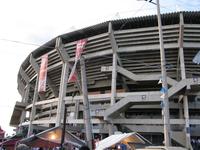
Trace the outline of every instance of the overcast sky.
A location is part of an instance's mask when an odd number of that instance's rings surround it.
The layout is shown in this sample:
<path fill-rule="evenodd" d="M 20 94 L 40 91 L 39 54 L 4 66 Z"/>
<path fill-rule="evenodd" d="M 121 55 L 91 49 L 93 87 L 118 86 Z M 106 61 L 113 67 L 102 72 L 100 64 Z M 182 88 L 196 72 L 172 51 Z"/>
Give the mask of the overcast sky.
<path fill-rule="evenodd" d="M 14 105 L 16 101 L 21 101 L 21 97 L 18 93 L 17 88 L 17 75 L 21 64 L 31 51 L 32 51 L 38 47 L 37 45 L 41 45 L 59 35 L 78 29 L 100 23 L 107 20 L 154 14 L 156 14 L 156 6 L 147 2 L 145 2 L 134 0 L 88 0 L 46 0 L 0 0 L 0 66 L 1 70 L 0 77 L 0 89 L 1 93 L 0 102 L 0 125 L 8 134 L 12 134 L 12 129 L 9 124 Z M 194 11 L 200 9 L 200 0 L 160 0 L 161 6 L 161 12 L 163 13 L 175 11 L 186 10 Z M 22 44 L 24 43 L 31 43 L 29 44 Z"/>

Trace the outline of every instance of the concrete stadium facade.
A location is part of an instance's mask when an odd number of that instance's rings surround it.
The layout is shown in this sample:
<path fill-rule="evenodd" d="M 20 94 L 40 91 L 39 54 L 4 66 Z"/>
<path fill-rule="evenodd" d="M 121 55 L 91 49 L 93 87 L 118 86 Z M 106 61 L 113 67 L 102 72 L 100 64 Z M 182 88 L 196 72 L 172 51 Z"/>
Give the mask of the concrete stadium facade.
<path fill-rule="evenodd" d="M 32 52 L 24 61 L 21 66 L 18 75 L 18 90 L 22 97 L 22 101 L 16 103 L 10 123 L 11 126 L 19 127 L 28 126 L 30 134 L 35 129 L 41 129 L 44 127 L 51 127 L 62 124 L 65 104 L 67 109 L 67 125 L 79 128 L 84 132 L 83 105 L 83 98 L 81 88 L 81 84 L 80 65 L 77 66 L 78 78 L 77 83 L 67 83 L 67 79 L 73 65 L 74 61 L 76 45 L 76 41 L 86 38 L 88 41 L 83 54 L 85 60 L 88 91 L 88 96 L 90 104 L 90 112 L 92 125 L 92 133 L 99 134 L 103 137 L 109 133 L 111 128 L 116 131 L 128 132 L 133 131 L 140 133 L 153 143 L 158 144 L 162 144 L 163 138 L 163 120 L 160 94 L 161 85 L 157 83 L 161 77 L 160 60 L 159 39 L 157 21 L 157 16 L 153 15 L 126 19 L 113 20 L 61 35 L 53 39 Z M 176 12 L 162 15 L 163 33 L 166 63 L 170 117 L 171 137 L 174 145 L 181 145 L 185 147 L 189 147 L 191 138 L 195 139 L 200 138 L 200 79 L 200 66 L 192 61 L 200 49 L 200 12 Z M 41 56 L 47 53 L 48 55 L 47 91 L 43 94 L 39 94 L 37 91 L 39 67 L 41 60 Z M 27 112 L 31 113 L 27 118 Z"/>

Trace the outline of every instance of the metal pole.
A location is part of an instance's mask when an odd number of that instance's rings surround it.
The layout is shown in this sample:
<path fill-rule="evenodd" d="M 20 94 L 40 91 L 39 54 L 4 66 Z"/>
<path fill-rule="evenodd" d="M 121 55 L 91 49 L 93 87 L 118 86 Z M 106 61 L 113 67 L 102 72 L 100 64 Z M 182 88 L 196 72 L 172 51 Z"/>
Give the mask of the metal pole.
<path fill-rule="evenodd" d="M 84 113 L 84 119 L 85 123 L 86 137 L 87 143 L 90 149 L 91 150 L 92 150 L 92 127 L 90 117 L 90 111 L 88 97 L 87 82 L 86 75 L 85 66 L 85 62 L 83 57 L 81 57 L 80 62 L 81 69 L 81 73 L 82 89 L 83 97 Z"/>
<path fill-rule="evenodd" d="M 112 78 L 111 93 L 111 106 L 115 104 L 116 102 L 116 87 L 117 71 L 117 53 L 115 52 L 113 52 L 113 57 L 112 68 L 113 66 L 112 71 Z M 114 129 L 113 129 L 114 127 L 112 123 L 112 120 L 109 121 L 111 121 L 109 125 L 108 123 L 109 135 L 109 136 L 114 134 Z"/>
<path fill-rule="evenodd" d="M 117 56 L 116 52 L 113 52 L 113 57 L 112 68 L 113 66 L 112 71 L 112 79 L 111 94 L 111 106 L 115 104 L 116 98 L 116 86 L 117 72 Z"/>
<path fill-rule="evenodd" d="M 180 13 L 180 21 L 179 38 L 179 54 L 180 60 L 181 76 L 181 80 L 186 79 L 185 64 L 183 46 L 183 42 L 184 26 L 184 22 L 183 13 Z M 187 95 L 184 95 L 183 100 L 184 112 L 185 126 L 186 140 L 185 144 L 186 148 L 188 148 L 189 149 L 191 144 L 189 143 L 191 143 L 190 134 L 190 129 L 189 116 L 188 99 Z"/>
<path fill-rule="evenodd" d="M 190 128 L 189 117 L 188 102 L 188 98 L 189 97 L 185 96 L 183 98 L 184 111 L 185 125 L 186 140 L 186 148 L 190 149 L 190 145 L 191 141 L 190 136 Z"/>
<path fill-rule="evenodd" d="M 161 20 L 160 9 L 160 5 L 159 0 L 157 0 L 157 11 L 158 23 L 159 35 L 160 49 L 161 65 L 162 82 L 162 88 L 166 89 L 165 90 L 165 95 L 163 99 L 163 104 L 164 104 L 163 108 L 163 112 L 164 128 L 164 138 L 165 142 L 164 143 L 166 147 L 170 146 L 171 145 L 170 128 L 169 110 L 169 106 L 168 93 L 168 88 L 167 81 L 166 70 L 165 66 L 166 68 L 165 54 L 163 40 L 162 25 Z"/>
<path fill-rule="evenodd" d="M 61 150 L 65 149 L 64 148 L 63 145 L 65 138 L 66 122 L 66 120 L 67 114 L 66 116 L 67 112 L 67 109 L 65 105 L 64 106 L 64 113 L 63 126 L 62 131 L 61 144 L 60 143 Z"/>

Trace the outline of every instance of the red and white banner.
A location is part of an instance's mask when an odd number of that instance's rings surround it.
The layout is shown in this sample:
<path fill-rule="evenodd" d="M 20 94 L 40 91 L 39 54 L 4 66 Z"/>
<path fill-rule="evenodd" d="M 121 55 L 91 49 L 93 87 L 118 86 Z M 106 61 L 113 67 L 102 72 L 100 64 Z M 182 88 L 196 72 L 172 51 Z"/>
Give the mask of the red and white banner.
<path fill-rule="evenodd" d="M 77 78 L 76 68 L 77 62 L 76 60 L 75 63 L 72 68 L 71 71 L 70 76 L 69 74 L 68 82 L 76 82 Z"/>
<path fill-rule="evenodd" d="M 78 60 L 80 60 L 81 55 L 84 49 L 86 44 L 87 44 L 87 39 L 82 39 L 78 41 L 77 42 L 76 49 L 75 53 L 76 51 L 75 58 L 75 62 L 70 74 L 68 80 L 68 82 L 75 82 L 77 80 L 76 67 Z"/>
<path fill-rule="evenodd" d="M 46 86 L 47 74 L 48 60 L 48 54 L 46 54 L 42 56 L 41 61 L 40 69 L 39 74 L 39 79 L 38 88 L 38 92 L 41 93 L 46 91 Z"/>
<path fill-rule="evenodd" d="M 76 46 L 76 50 L 75 61 L 78 61 L 79 60 L 84 49 L 87 42 L 87 39 L 82 39 L 78 41 Z"/>

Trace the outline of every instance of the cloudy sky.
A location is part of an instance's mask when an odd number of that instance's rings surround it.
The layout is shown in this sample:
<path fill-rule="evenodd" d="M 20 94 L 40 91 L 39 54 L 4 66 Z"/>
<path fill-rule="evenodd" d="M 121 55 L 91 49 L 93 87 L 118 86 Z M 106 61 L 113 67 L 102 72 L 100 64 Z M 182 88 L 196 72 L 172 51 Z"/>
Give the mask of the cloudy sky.
<path fill-rule="evenodd" d="M 11 127 L 9 127 L 10 118 L 16 101 L 21 101 L 21 98 L 17 90 L 17 74 L 21 64 L 28 54 L 39 46 L 60 34 L 66 33 L 78 29 L 105 21 L 115 19 L 153 14 L 156 14 L 156 6 L 147 2 L 132 0 L 83 0 L 85 1 L 77 0 L 4 0 L 0 0 L 0 67 L 1 71 L 0 76 L 0 89 L 1 93 L 0 102 L 0 125 L 9 135 L 13 132 Z M 200 0 L 160 0 L 162 13 L 185 10 L 195 11 L 200 9 Z"/>

